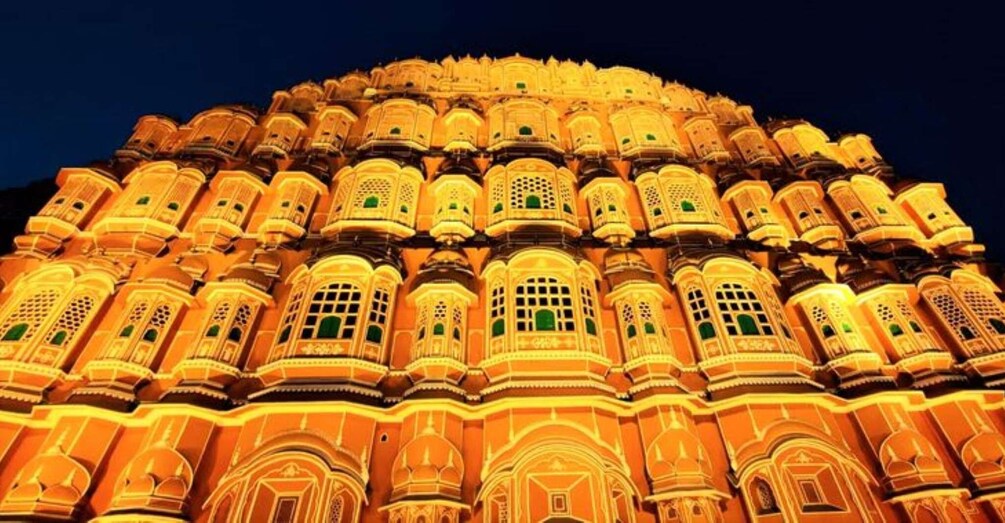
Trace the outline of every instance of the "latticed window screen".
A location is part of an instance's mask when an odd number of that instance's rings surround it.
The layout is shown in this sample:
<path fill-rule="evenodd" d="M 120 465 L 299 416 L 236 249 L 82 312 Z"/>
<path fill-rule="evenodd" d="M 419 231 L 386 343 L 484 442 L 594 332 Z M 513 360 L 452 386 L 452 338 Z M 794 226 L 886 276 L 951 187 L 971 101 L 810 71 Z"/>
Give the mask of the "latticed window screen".
<path fill-rule="evenodd" d="M 379 178 L 369 178 L 361 181 L 357 187 L 353 205 L 355 209 L 370 208 L 384 208 L 388 206 L 391 198 L 392 184 L 390 180 Z"/>
<path fill-rule="evenodd" d="M 158 339 L 165 326 L 169 324 L 173 315 L 173 308 L 166 304 L 162 304 L 157 306 L 150 318 L 147 329 L 143 335 L 144 341 L 153 342 Z"/>
<path fill-rule="evenodd" d="M 638 302 L 639 316 L 643 326 L 643 332 L 646 334 L 654 334 L 657 332 L 658 324 L 658 319 L 655 318 L 652 311 L 652 306 L 646 301 L 643 300 Z"/>
<path fill-rule="evenodd" d="M 701 221 L 701 217 L 707 210 L 702 196 L 702 192 L 695 183 L 669 183 L 665 185 L 665 191 L 668 199 L 668 203 L 675 216 L 680 220 L 685 221 Z"/>
<path fill-rule="evenodd" d="M 819 306 L 814 306 L 811 310 L 810 316 L 815 324 L 821 335 L 825 338 L 829 338 L 835 335 L 837 332 L 828 315 L 824 308 Z"/>
<path fill-rule="evenodd" d="M 493 207 L 493 213 L 497 209 L 501 209 L 505 199 L 505 185 L 501 180 L 494 182 L 491 188 L 490 203 Z"/>
<path fill-rule="evenodd" d="M 925 336 L 925 341 L 930 342 L 927 338 L 927 333 L 922 326 L 915 310 L 907 301 L 900 299 L 895 302 L 896 307 L 904 319 L 906 320 L 911 331 L 919 335 Z"/>
<path fill-rule="evenodd" d="M 329 523 L 341 523 L 344 510 L 344 497 L 340 495 L 332 499 L 329 514 Z"/>
<path fill-rule="evenodd" d="M 883 328 L 892 336 L 897 337 L 904 333 L 905 326 L 902 325 L 892 307 L 884 303 L 879 303 L 874 306 L 874 310 Z"/>
<path fill-rule="evenodd" d="M 463 313 L 460 307 L 454 306 L 452 310 L 452 332 L 451 334 L 453 338 L 460 341 L 463 335 L 462 329 L 463 325 Z"/>
<path fill-rule="evenodd" d="M 626 303 L 621 308 L 621 317 L 626 333 L 626 337 L 630 339 L 635 337 L 638 333 L 636 325 L 634 324 L 635 316 L 634 310 L 631 305 Z"/>
<path fill-rule="evenodd" d="M 133 306 L 123 327 L 118 334 L 119 337 L 124 338 L 131 337 L 145 316 L 147 311 L 150 307 L 150 303 L 146 301 L 140 301 Z"/>
<path fill-rule="evenodd" d="M 697 324 L 710 321 L 710 313 L 702 290 L 692 286 L 686 293 L 688 304 L 692 314 L 692 317 Z"/>
<path fill-rule="evenodd" d="M 77 334 L 86 321 L 92 310 L 95 304 L 95 299 L 90 296 L 80 296 L 72 300 L 59 316 L 56 322 L 51 329 L 47 337 L 46 342 L 52 345 L 60 346 L 68 344 Z"/>
<path fill-rule="evenodd" d="M 594 293 L 592 286 L 592 282 L 583 282 L 580 288 L 580 292 L 586 333 L 592 335 L 596 335 L 597 333 L 595 301 L 593 297 Z"/>
<path fill-rule="evenodd" d="M 930 302 L 958 337 L 966 341 L 974 339 L 977 337 L 979 331 L 959 305 L 956 299 L 948 289 L 936 289 L 924 293 Z"/>
<path fill-rule="evenodd" d="M 516 287 L 516 294 L 515 298 L 517 331 L 521 332 L 540 331 L 564 331 L 571 332 L 575 330 L 574 312 L 571 288 L 554 277 L 531 277 Z"/>
<path fill-rule="evenodd" d="M 729 335 L 773 335 L 774 333 L 762 304 L 755 292 L 739 283 L 723 283 L 716 290 L 715 297 L 720 313 Z"/>
<path fill-rule="evenodd" d="M 571 185 L 568 181 L 563 180 L 559 180 L 559 189 L 561 198 L 563 205 L 563 212 L 570 214 L 575 214 L 575 202 Z"/>
<path fill-rule="evenodd" d="M 221 329 L 225 326 L 226 322 L 229 317 L 233 304 L 227 300 L 218 304 L 211 317 L 209 326 L 204 334 L 205 336 L 210 338 L 219 336 Z"/>
<path fill-rule="evenodd" d="M 510 201 L 511 208 L 518 209 L 532 208 L 549 209 L 556 208 L 555 190 L 551 179 L 535 176 L 522 176 L 511 180 Z"/>
<path fill-rule="evenodd" d="M 406 219 L 409 212 L 414 209 L 416 204 L 415 197 L 416 195 L 414 183 L 403 181 L 399 183 L 399 193 L 398 197 L 399 205 L 397 211 L 401 216 L 402 221 Z"/>
<path fill-rule="evenodd" d="M 666 217 L 667 209 L 664 208 L 663 202 L 658 189 L 655 185 L 649 185 L 644 188 L 643 195 L 648 212 L 654 226 L 658 227 L 664 225 L 667 219 Z"/>
<path fill-rule="evenodd" d="M 0 328 L 0 341 L 26 341 L 30 339 L 45 320 L 60 296 L 59 290 L 47 289 L 35 293 L 24 299 L 4 320 Z"/>
<path fill-rule="evenodd" d="M 503 284 L 497 284 L 491 291 L 490 314 L 492 337 L 505 333 L 505 316 L 506 312 L 505 297 L 505 290 Z"/>
<path fill-rule="evenodd" d="M 281 327 L 278 337 L 278 343 L 282 344 L 287 342 L 291 336 L 294 323 L 300 310 L 301 304 L 305 294 L 303 289 L 298 289 L 290 298 L 287 308 L 282 320 Z"/>
<path fill-rule="evenodd" d="M 446 325 L 447 309 L 446 304 L 442 302 L 438 302 L 433 309 L 433 330 L 432 334 L 435 336 L 441 336 L 446 334 Z"/>
<path fill-rule="evenodd" d="M 243 339 L 244 335 L 250 323 L 252 316 L 252 308 L 247 304 L 242 304 L 237 310 L 230 330 L 227 336 L 230 341 L 239 342 Z"/>
<path fill-rule="evenodd" d="M 333 282 L 316 290 L 311 298 L 301 331 L 301 339 L 351 339 L 355 331 L 358 321 L 358 315 L 362 293 L 355 284 L 347 282 Z"/>
<path fill-rule="evenodd" d="M 968 288 L 961 292 L 963 299 L 967 305 L 991 333 L 998 335 L 1005 335 L 1005 315 L 1002 311 L 1001 303 L 996 299 L 987 293 L 978 289 Z"/>

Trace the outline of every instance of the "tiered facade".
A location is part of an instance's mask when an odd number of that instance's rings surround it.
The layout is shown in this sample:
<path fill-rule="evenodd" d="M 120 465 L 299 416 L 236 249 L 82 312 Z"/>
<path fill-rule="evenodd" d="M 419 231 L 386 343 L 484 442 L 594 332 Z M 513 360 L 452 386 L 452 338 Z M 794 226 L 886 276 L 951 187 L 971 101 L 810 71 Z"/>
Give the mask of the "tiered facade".
<path fill-rule="evenodd" d="M 985 522 L 1005 520 L 1005 311 L 970 230 L 946 203 L 943 185 L 896 176 L 864 134 L 832 138 L 806 121 L 755 122 L 752 108 L 632 69 L 517 57 L 410 60 L 276 92 L 268 109 L 216 106 L 183 123 L 158 115 L 144 116 L 109 163 L 60 170 L 57 193 L 29 222 L 0 268 L 0 519 L 44 521 L 353 522 L 427 523 L 817 521 Z"/>

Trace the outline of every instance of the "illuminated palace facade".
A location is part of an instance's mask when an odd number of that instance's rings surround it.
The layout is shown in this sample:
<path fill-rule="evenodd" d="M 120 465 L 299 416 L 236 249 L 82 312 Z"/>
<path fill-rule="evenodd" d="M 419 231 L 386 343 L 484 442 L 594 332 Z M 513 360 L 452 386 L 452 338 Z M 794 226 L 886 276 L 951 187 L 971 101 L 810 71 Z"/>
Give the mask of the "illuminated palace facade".
<path fill-rule="evenodd" d="M 833 138 L 804 120 L 757 122 L 750 107 L 632 69 L 518 57 L 408 60 L 276 92 L 266 111 L 240 106 L 214 106 L 186 122 L 146 115 L 108 162 L 59 170 L 55 195 L 28 222 L 0 269 L 0 519 L 21 521 L 510 523 L 539 522 L 980 522 L 1005 520 L 1005 311 L 971 230 L 946 203 L 944 185 L 899 177 L 862 133 Z"/>

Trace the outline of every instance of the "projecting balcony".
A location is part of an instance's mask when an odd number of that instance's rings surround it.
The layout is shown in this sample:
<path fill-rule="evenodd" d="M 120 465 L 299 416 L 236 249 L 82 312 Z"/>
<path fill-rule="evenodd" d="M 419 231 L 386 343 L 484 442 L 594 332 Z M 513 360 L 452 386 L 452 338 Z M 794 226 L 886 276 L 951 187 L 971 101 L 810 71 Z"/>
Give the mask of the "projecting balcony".
<path fill-rule="evenodd" d="M 838 390 L 846 394 L 857 394 L 878 389 L 888 389 L 895 388 L 895 382 L 893 378 L 882 373 L 883 361 L 879 355 L 868 349 L 858 349 L 830 359 L 824 364 L 824 368 L 839 380 Z"/>
<path fill-rule="evenodd" d="M 519 394 L 519 389 L 551 389 L 557 392 L 613 394 L 613 389 L 604 382 L 613 362 L 603 355 L 599 338 L 574 332 L 536 332 L 519 334 L 508 340 L 505 335 L 492 338 L 489 344 L 489 357 L 482 360 L 481 366 L 491 384 L 481 394 L 489 396 L 504 392 Z"/>
<path fill-rule="evenodd" d="M 823 386 L 812 380 L 813 370 L 812 362 L 801 355 L 782 351 L 775 337 L 745 336 L 750 346 L 757 346 L 761 352 L 742 352 L 711 357 L 699 362 L 699 368 L 709 380 L 708 389 L 714 398 L 723 398 L 752 391 L 772 392 L 777 391 L 816 391 L 823 390 Z"/>
<path fill-rule="evenodd" d="M 373 233 L 386 234 L 402 240 L 413 236 L 417 233 L 411 224 L 408 216 L 395 217 L 389 218 L 385 209 L 356 209 L 347 217 L 338 217 L 334 219 L 321 229 L 321 234 L 327 238 L 334 238 L 342 234 L 365 233 Z"/>
<path fill-rule="evenodd" d="M 941 349 L 932 348 L 927 350 L 908 354 L 897 361 L 895 365 L 898 372 L 910 376 L 912 381 L 911 386 L 917 389 L 937 388 L 964 384 L 968 381 L 965 376 L 955 371 L 954 366 L 955 362 L 951 354 Z"/>
<path fill-rule="evenodd" d="M 312 344 L 307 350 L 318 350 L 319 356 L 298 356 L 274 361 L 258 368 L 257 375 L 264 389 L 249 395 L 250 400 L 291 397 L 307 394 L 339 397 L 349 395 L 371 401 L 379 401 L 383 394 L 376 388 L 388 373 L 387 366 L 363 359 L 346 356 L 322 354 L 326 349 L 323 344 Z"/>
<path fill-rule="evenodd" d="M 66 376 L 63 371 L 48 364 L 10 360 L 0 360 L 0 408 L 20 412 L 29 412 L 34 405 L 40 404 L 45 400 L 47 392 L 62 383 Z"/>
<path fill-rule="evenodd" d="M 485 232 L 488 236 L 497 237 L 521 230 L 541 230 L 558 232 L 571 237 L 578 237 L 583 234 L 571 207 L 566 207 L 565 209 L 513 208 L 498 202 L 489 217 Z"/>
<path fill-rule="evenodd" d="M 172 371 L 172 378 L 177 379 L 177 384 L 169 389 L 159 399 L 166 402 L 183 402 L 217 408 L 229 405 L 230 398 L 226 390 L 241 377 L 241 370 L 226 362 L 217 359 L 196 357 L 187 359 L 179 363 Z"/>
<path fill-rule="evenodd" d="M 83 368 L 81 372 L 85 379 L 86 385 L 76 389 L 71 393 L 68 403 L 83 403 L 123 411 L 131 409 L 138 401 L 136 393 L 139 388 L 153 380 L 154 374 L 147 366 L 130 361 L 109 357 L 89 361 Z"/>

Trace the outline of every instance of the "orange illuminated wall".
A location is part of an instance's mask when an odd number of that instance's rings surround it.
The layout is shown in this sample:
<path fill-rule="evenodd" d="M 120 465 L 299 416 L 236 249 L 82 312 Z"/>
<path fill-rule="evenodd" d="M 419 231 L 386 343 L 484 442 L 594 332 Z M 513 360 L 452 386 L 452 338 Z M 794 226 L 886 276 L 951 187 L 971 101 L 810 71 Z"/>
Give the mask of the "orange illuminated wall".
<path fill-rule="evenodd" d="M 0 519 L 29 521 L 511 523 L 608 522 L 981 522 L 1005 520 L 1005 412 L 1005 310 L 971 230 L 949 206 L 942 183 L 914 181 L 894 171 L 864 134 L 832 137 L 804 120 L 757 121 L 750 107 L 630 68 L 558 60 L 466 58 L 429 62 L 416 58 L 276 92 L 266 109 L 221 104 L 184 121 L 145 115 L 108 162 L 60 169 L 52 199 L 31 218 L 0 266 Z"/>

